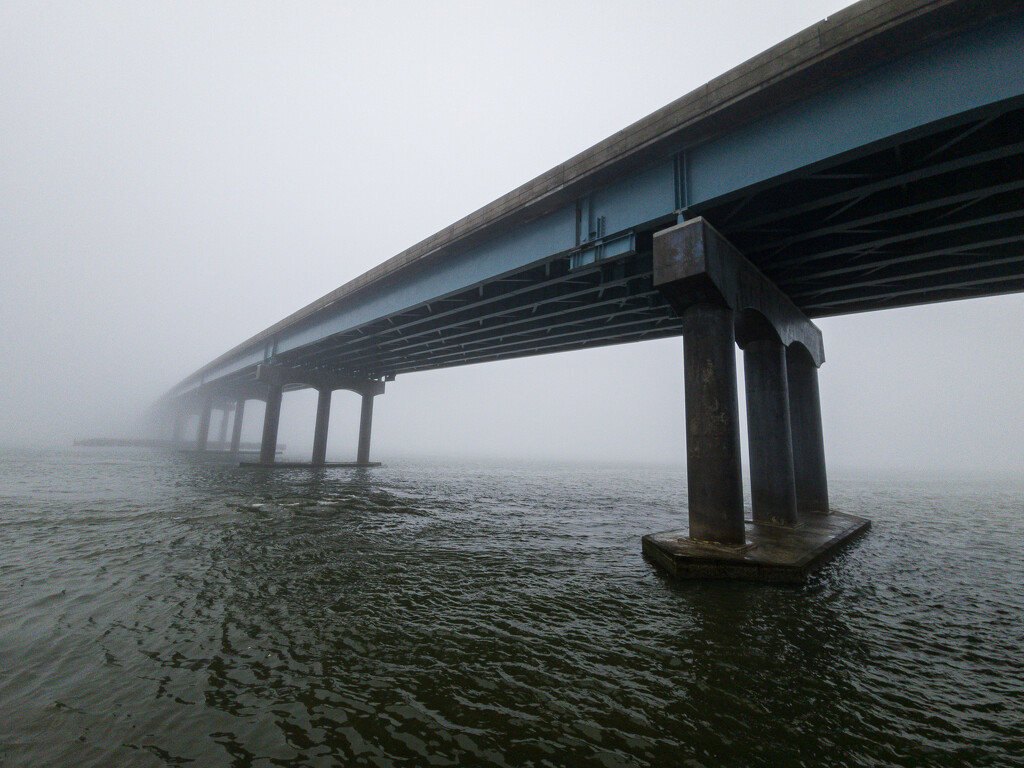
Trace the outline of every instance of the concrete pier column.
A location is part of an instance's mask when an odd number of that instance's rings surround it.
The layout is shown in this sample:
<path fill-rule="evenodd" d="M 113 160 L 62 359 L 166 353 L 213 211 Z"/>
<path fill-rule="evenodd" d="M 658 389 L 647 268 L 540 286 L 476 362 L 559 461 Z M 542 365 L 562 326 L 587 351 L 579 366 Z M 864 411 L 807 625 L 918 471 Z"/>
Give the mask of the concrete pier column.
<path fill-rule="evenodd" d="M 785 348 L 777 337 L 751 340 L 743 346 L 748 436 L 753 517 L 755 522 L 793 525 L 797 523 L 797 509 Z"/>
<path fill-rule="evenodd" d="M 791 345 L 787 350 L 787 369 L 797 508 L 800 513 L 829 513 L 828 492 L 817 369 L 809 353 L 799 345 Z"/>
<path fill-rule="evenodd" d="M 332 393 L 331 389 L 319 389 L 318 394 L 318 399 L 312 458 L 312 464 L 321 466 L 325 463 Z"/>
<path fill-rule="evenodd" d="M 201 406 L 196 443 L 196 450 L 204 453 L 207 449 L 209 429 L 212 409 L 212 393 L 203 398 Z"/>
<path fill-rule="evenodd" d="M 282 385 L 269 385 L 267 396 L 260 455 L 260 463 L 274 463 L 276 456 L 277 439 L 282 397 Z"/>
<path fill-rule="evenodd" d="M 685 392 L 689 528 L 690 538 L 732 545 L 745 543 L 744 526 L 738 402 L 735 357 L 734 313 L 729 307 L 711 303 L 699 303 L 689 307 L 681 315 L 684 338 Z"/>
<path fill-rule="evenodd" d="M 374 394 L 364 393 L 362 398 L 357 457 L 357 462 L 361 463 L 365 463 L 369 462 L 370 443 Z"/>
<path fill-rule="evenodd" d="M 230 451 L 235 454 L 239 452 L 241 440 L 241 433 L 243 424 L 245 405 L 245 398 L 239 398 L 236 402 L 232 430 L 232 434 Z"/>
<path fill-rule="evenodd" d="M 219 448 L 222 449 L 226 443 L 227 439 L 228 425 L 230 412 L 230 408 L 224 407 L 221 412 L 221 418 L 219 432 Z"/>

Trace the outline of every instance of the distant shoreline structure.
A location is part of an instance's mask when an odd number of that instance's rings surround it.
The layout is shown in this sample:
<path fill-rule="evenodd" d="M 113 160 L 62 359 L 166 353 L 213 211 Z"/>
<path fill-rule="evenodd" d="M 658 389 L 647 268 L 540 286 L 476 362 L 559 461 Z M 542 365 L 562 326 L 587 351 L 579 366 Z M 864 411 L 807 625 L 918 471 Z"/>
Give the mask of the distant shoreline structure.
<path fill-rule="evenodd" d="M 75 439 L 72 444 L 77 447 L 137 447 L 170 448 L 174 447 L 172 441 L 156 439 L 118 438 L 88 438 L 84 439 Z"/>
<path fill-rule="evenodd" d="M 187 444 L 177 444 L 171 440 L 136 438 L 108 438 L 101 437 L 95 438 L 75 439 L 72 444 L 76 447 L 138 447 L 174 450 L 188 447 Z M 208 451 L 230 451 L 230 443 L 221 443 L 217 441 L 210 441 L 208 445 Z M 258 443 L 244 442 L 239 445 L 240 452 L 252 452 L 259 451 L 260 447 Z M 286 446 L 282 444 L 278 446 L 278 452 L 283 451 Z"/>

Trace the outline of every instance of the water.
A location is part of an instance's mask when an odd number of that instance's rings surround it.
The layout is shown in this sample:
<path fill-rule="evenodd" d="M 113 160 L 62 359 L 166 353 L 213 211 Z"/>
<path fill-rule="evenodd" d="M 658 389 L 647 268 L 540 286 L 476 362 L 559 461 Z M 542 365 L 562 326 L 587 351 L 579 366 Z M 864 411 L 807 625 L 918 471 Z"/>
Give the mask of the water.
<path fill-rule="evenodd" d="M 640 535 L 678 526 L 684 485 L 683 469 L 571 465 L 396 462 L 375 470 L 247 471 L 141 450 L 0 452 L 0 766 L 413 766 L 1024 765 L 1024 482 L 902 477 L 832 477 L 833 504 L 874 518 L 873 532 L 803 587 L 667 582 L 640 558 Z"/>

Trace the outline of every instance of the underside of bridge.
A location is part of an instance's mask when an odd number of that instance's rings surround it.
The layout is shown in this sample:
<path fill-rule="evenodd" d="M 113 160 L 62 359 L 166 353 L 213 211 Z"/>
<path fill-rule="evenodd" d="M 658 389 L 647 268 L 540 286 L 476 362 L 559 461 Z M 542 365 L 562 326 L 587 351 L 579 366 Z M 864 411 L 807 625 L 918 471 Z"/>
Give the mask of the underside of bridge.
<path fill-rule="evenodd" d="M 865 531 L 866 520 L 830 515 L 816 374 L 825 354 L 813 318 L 1024 291 L 1024 91 L 1020 75 L 1024 14 L 1006 0 L 864 0 L 629 128 L 638 138 L 616 163 L 601 164 L 623 140 L 617 135 L 297 312 L 210 363 L 172 391 L 178 439 L 182 412 L 200 413 L 197 447 L 205 447 L 213 407 L 235 408 L 232 449 L 237 451 L 245 399 L 267 401 L 260 463 L 274 464 L 281 394 L 307 386 L 320 391 L 313 464 L 323 466 L 331 392 L 341 387 L 363 395 L 357 465 L 368 465 L 373 397 L 397 374 L 675 336 L 685 336 L 689 530 L 644 538 L 645 553 L 675 575 L 762 575 L 787 558 L 775 577 L 799 576 L 833 544 Z M 734 349 L 744 349 L 754 527 L 743 516 Z M 571 184 L 564 180 L 590 162 L 593 169 Z M 709 111 L 717 97 L 723 112 Z"/>
<path fill-rule="evenodd" d="M 684 210 L 685 218 L 701 215 L 723 234 L 810 318 L 1023 291 L 1024 275 L 1024 106 L 1008 102 L 952 124 L 939 124 L 780 179 Z M 277 356 L 282 363 L 343 372 L 355 378 L 380 378 L 438 368 L 681 335 L 682 321 L 652 285 L 652 241 L 654 232 L 676 221 L 666 217 L 635 231 L 627 253 L 576 267 L 577 253 L 566 252 L 464 290 L 453 292 Z M 254 369 L 237 375 L 238 381 L 254 379 Z"/>
<path fill-rule="evenodd" d="M 811 318 L 1023 291 L 1024 287 L 1024 104 L 1011 101 L 959 118 L 955 124 L 940 123 L 816 167 L 692 209 L 709 220 Z"/>

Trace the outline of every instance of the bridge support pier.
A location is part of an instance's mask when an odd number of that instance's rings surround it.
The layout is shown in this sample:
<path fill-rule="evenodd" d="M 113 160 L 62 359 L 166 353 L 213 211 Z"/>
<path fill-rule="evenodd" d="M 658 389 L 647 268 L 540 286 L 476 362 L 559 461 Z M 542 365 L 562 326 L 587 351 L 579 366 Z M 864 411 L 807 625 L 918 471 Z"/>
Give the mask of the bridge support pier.
<path fill-rule="evenodd" d="M 368 464 L 369 460 L 372 419 L 374 394 L 370 392 L 363 392 L 362 396 L 360 420 L 357 453 L 357 464 Z"/>
<path fill-rule="evenodd" d="M 684 346 L 689 528 L 643 536 L 643 554 L 660 569 L 680 578 L 734 578 L 771 581 L 799 581 L 843 545 L 867 531 L 870 521 L 842 513 L 799 516 L 804 511 L 828 511 L 827 492 L 816 367 L 824 360 L 820 331 L 785 295 L 705 221 L 699 217 L 654 234 L 654 284 L 682 319 Z M 745 522 L 743 511 L 735 353 L 737 340 L 744 351 L 753 519 Z"/>
<path fill-rule="evenodd" d="M 239 397 L 236 401 L 235 405 L 230 448 L 231 454 L 236 454 L 240 451 L 241 437 L 245 407 L 246 402 L 244 397 Z"/>
<path fill-rule="evenodd" d="M 276 458 L 277 440 L 283 390 L 280 384 L 272 384 L 268 388 L 261 445 L 260 458 L 260 464 L 273 464 Z"/>
<path fill-rule="evenodd" d="M 764 338 L 747 342 L 743 347 L 752 509 L 753 521 L 763 523 L 782 525 L 798 524 L 792 439 L 785 348 L 777 338 Z"/>
<path fill-rule="evenodd" d="M 206 452 L 208 444 L 208 439 L 213 400 L 212 392 L 204 395 L 201 405 L 200 416 L 197 433 L 196 444 L 196 450 L 200 452 Z"/>
<path fill-rule="evenodd" d="M 325 463 L 332 393 L 331 389 L 319 389 L 318 394 L 318 399 L 313 448 L 311 463 L 315 466 L 321 466 Z"/>
<path fill-rule="evenodd" d="M 729 545 L 742 545 L 744 541 L 744 526 L 738 400 L 734 349 L 735 345 L 733 311 L 727 307 L 709 302 L 689 306 L 682 314 L 684 333 L 684 354 L 688 495 L 690 535 L 693 539 Z"/>
<path fill-rule="evenodd" d="M 223 450 L 227 442 L 228 426 L 230 415 L 230 408 L 225 404 L 221 410 L 221 418 L 219 430 L 219 449 Z"/>
<path fill-rule="evenodd" d="M 813 513 L 829 513 L 829 503 L 817 368 L 805 349 L 795 346 L 787 350 L 786 358 L 795 478 L 795 490 L 797 509 L 800 514 Z"/>
<path fill-rule="evenodd" d="M 341 372 L 321 370 L 312 370 L 273 363 L 265 363 L 257 365 L 256 380 L 268 387 L 267 406 L 259 464 L 293 467 L 332 467 L 377 466 L 378 462 L 369 462 L 369 448 L 372 417 L 373 397 L 384 392 L 385 384 L 383 380 L 354 378 Z M 315 388 L 319 392 L 312 458 L 309 463 L 275 462 L 277 429 L 280 413 L 282 387 L 297 385 Z M 359 393 L 362 397 L 357 462 L 326 462 L 326 451 L 332 394 L 335 389 L 346 389 Z M 242 466 L 250 466 L 251 462 L 242 462 Z"/>

